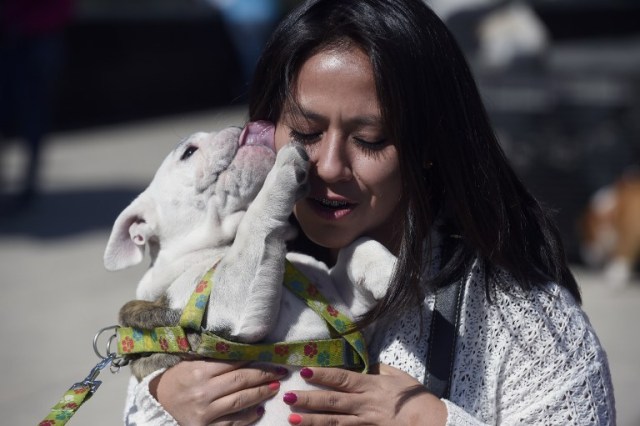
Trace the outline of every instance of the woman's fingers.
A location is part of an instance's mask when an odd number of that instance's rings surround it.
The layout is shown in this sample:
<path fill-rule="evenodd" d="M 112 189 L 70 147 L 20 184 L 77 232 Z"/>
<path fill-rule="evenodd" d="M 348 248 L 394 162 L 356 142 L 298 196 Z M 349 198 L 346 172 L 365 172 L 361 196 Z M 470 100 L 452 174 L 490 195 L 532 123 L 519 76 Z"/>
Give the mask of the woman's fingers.
<path fill-rule="evenodd" d="M 331 368 L 323 368 L 313 369 L 304 367 L 299 374 L 308 382 L 332 389 L 330 390 L 302 391 L 287 392 L 283 396 L 283 401 L 288 404 L 301 410 L 328 415 L 334 420 L 339 420 L 339 424 L 357 424 L 358 414 L 363 407 L 361 395 L 364 388 L 362 374 L 341 369 Z M 303 418 L 305 422 L 299 424 L 328 424 L 322 418 L 309 413 L 293 415 L 289 420 L 291 424 L 298 424 L 295 422 Z"/>
<path fill-rule="evenodd" d="M 305 367 L 301 369 L 300 374 L 307 382 L 332 388 L 338 390 L 349 392 L 359 392 L 363 391 L 364 381 L 365 375 L 361 373 L 337 368 L 311 368 Z"/>
<path fill-rule="evenodd" d="M 183 361 L 165 371 L 150 383 L 150 390 L 155 397 L 180 424 L 189 425 L 206 425 L 221 417 L 237 414 L 234 418 L 239 419 L 253 418 L 255 414 L 250 412 L 251 407 L 257 407 L 265 400 L 274 396 L 278 391 L 280 385 L 278 380 L 287 375 L 287 370 L 283 368 L 262 369 L 251 367 L 246 367 L 246 363 L 228 363 L 197 360 L 198 361 Z M 244 424 L 243 420 L 236 424 Z"/>
<path fill-rule="evenodd" d="M 254 388 L 245 389 L 223 397 L 210 404 L 205 415 L 208 418 L 213 418 L 217 419 L 213 424 L 217 425 L 222 424 L 248 424 L 255 421 L 265 413 L 264 408 L 261 403 L 277 394 L 279 389 L 279 382 L 275 381 L 268 384 L 259 386 Z"/>
<path fill-rule="evenodd" d="M 273 387 L 286 374 L 286 370 L 280 369 L 268 369 L 248 367 L 229 371 L 211 378 L 208 384 L 211 391 L 212 400 L 217 400 L 228 395 L 234 394 L 242 390 L 254 388 L 258 386 L 266 384 Z"/>
<path fill-rule="evenodd" d="M 221 417 L 216 420 L 207 426 L 241 426 L 254 424 L 257 421 L 264 415 L 264 408 L 260 406 L 249 408 L 240 412 Z"/>
<path fill-rule="evenodd" d="M 303 413 L 292 413 L 288 420 L 291 425 L 303 425 L 328 424 L 336 425 L 369 424 L 417 424 L 425 420 L 421 417 L 426 412 L 436 415 L 443 404 L 434 396 L 428 393 L 421 384 L 408 374 L 389 366 L 379 365 L 376 369 L 377 374 L 363 374 L 340 369 L 320 368 L 303 368 L 300 373 L 307 382 L 319 385 L 329 389 L 321 390 L 292 390 L 283 395 L 283 401 Z"/>
<path fill-rule="evenodd" d="M 349 415 L 319 414 L 307 413 L 291 413 L 287 420 L 290 425 L 303 426 L 324 426 L 328 425 L 339 426 L 353 426 L 357 425 L 360 426 L 365 424 L 360 417 Z"/>
<path fill-rule="evenodd" d="M 345 413 L 352 412 L 357 406 L 357 399 L 353 394 L 331 391 L 294 391 L 283 394 L 283 401 L 289 405 L 306 410 L 318 412 Z"/>

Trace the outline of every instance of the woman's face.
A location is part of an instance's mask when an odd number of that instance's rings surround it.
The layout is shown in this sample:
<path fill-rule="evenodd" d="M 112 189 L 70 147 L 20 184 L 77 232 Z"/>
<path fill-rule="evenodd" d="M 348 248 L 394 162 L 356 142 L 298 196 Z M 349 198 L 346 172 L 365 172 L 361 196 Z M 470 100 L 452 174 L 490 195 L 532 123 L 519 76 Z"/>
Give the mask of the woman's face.
<path fill-rule="evenodd" d="M 372 68 L 366 54 L 356 46 L 320 51 L 304 63 L 298 75 L 294 92 L 299 108 L 286 105 L 276 126 L 275 142 L 277 150 L 292 140 L 303 143 L 310 158 L 310 194 L 296 203 L 294 212 L 305 234 L 318 245 L 332 249 L 340 249 L 361 236 L 369 236 L 379 241 L 392 251 L 396 252 L 397 240 L 392 231 L 396 227 L 402 188 L 397 151 L 394 142 L 388 139 L 384 131 Z"/>

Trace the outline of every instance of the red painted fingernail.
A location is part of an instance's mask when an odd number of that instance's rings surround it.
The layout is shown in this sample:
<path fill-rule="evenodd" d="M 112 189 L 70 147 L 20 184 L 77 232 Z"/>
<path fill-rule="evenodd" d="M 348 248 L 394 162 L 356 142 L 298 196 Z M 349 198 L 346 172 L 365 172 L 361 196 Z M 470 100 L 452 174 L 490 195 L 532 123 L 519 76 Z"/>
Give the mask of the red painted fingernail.
<path fill-rule="evenodd" d="M 276 374 L 280 375 L 284 375 L 288 374 L 289 371 L 285 368 L 280 366 L 275 368 L 277 369 L 275 370 Z"/>
<path fill-rule="evenodd" d="M 290 424 L 297 425 L 301 423 L 302 421 L 302 416 L 296 413 L 293 413 L 289 415 L 288 420 Z"/>
<path fill-rule="evenodd" d="M 269 389 L 272 390 L 278 390 L 280 387 L 280 382 L 278 381 L 273 381 L 268 384 Z"/>
<path fill-rule="evenodd" d="M 258 406 L 256 410 L 258 416 L 260 416 L 264 415 L 265 411 L 265 408 L 262 406 Z"/>
<path fill-rule="evenodd" d="M 283 401 L 287 404 L 290 405 L 294 404 L 297 400 L 297 398 L 296 394 L 291 392 L 286 392 L 283 397 Z"/>
<path fill-rule="evenodd" d="M 306 367 L 305 367 L 300 370 L 300 374 L 303 378 L 308 379 L 312 377 L 313 375 L 313 371 L 310 369 Z"/>

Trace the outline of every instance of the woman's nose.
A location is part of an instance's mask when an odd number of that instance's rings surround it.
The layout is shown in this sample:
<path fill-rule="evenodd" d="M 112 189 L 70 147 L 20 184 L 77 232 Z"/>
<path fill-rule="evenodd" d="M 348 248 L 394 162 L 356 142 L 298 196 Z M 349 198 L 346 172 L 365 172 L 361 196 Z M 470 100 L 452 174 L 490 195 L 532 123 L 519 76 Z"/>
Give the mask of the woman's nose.
<path fill-rule="evenodd" d="M 325 182 L 335 182 L 352 179 L 352 171 L 345 139 L 338 135 L 328 132 L 324 134 L 322 139 L 318 145 L 314 157 L 311 161 L 315 163 L 316 174 Z"/>

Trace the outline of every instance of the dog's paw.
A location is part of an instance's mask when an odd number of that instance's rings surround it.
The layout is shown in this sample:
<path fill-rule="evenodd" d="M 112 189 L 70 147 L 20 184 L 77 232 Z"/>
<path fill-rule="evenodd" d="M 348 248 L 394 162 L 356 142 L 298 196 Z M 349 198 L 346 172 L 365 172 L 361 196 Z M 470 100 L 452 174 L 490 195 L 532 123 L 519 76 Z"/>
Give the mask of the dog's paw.
<path fill-rule="evenodd" d="M 309 165 L 309 158 L 304 148 L 300 143 L 292 142 L 282 148 L 278 153 L 275 166 L 279 171 L 277 175 L 278 183 L 279 188 L 285 192 L 294 193 L 296 200 L 302 198 L 308 191 L 308 182 L 307 184 Z"/>
<path fill-rule="evenodd" d="M 140 300 L 133 300 L 128 302 L 120 309 L 119 316 L 119 323 L 124 326 L 145 329 L 152 329 L 157 327 L 170 326 L 176 325 L 179 320 L 180 314 L 177 310 L 170 309 L 164 301 L 158 301 L 152 302 Z"/>

